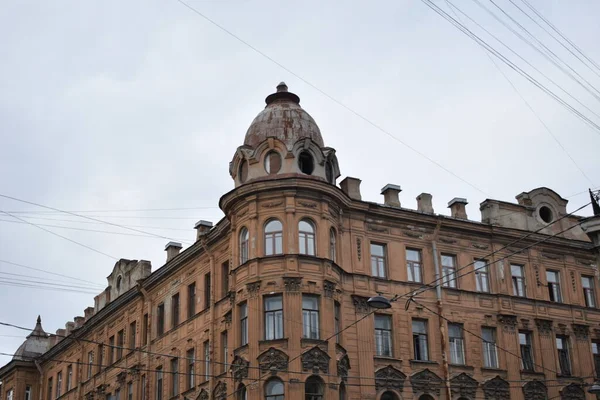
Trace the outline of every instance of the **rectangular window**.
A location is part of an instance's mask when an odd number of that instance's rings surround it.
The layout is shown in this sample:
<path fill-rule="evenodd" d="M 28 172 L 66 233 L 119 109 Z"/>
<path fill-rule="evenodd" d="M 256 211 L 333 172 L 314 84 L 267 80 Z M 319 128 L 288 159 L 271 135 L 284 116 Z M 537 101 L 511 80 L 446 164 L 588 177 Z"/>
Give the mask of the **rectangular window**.
<path fill-rule="evenodd" d="M 156 387 L 155 400 L 162 400 L 163 396 L 163 375 L 162 366 L 161 368 L 160 366 L 156 368 Z"/>
<path fill-rule="evenodd" d="M 303 338 L 315 339 L 319 339 L 319 300 L 318 296 L 310 295 L 303 295 L 302 298 L 303 329 Z"/>
<path fill-rule="evenodd" d="M 204 283 L 204 308 L 206 309 L 210 307 L 211 297 L 211 275 L 212 274 L 209 273 L 205 274 Z"/>
<path fill-rule="evenodd" d="M 87 379 L 89 379 L 92 377 L 93 373 L 93 351 L 89 351 L 88 353 L 87 364 Z"/>
<path fill-rule="evenodd" d="M 225 331 L 221 333 L 221 347 L 223 352 L 222 357 L 222 372 L 227 372 L 228 364 L 228 335 L 227 331 Z"/>
<path fill-rule="evenodd" d="M 391 316 L 387 315 L 379 315 L 375 314 L 375 336 L 376 354 L 377 356 L 392 357 L 392 321 Z"/>
<path fill-rule="evenodd" d="M 144 373 L 141 378 L 141 400 L 146 400 L 147 386 L 146 388 L 147 384 L 146 376 Z"/>
<path fill-rule="evenodd" d="M 521 366 L 524 371 L 534 371 L 534 364 L 532 342 L 532 337 L 530 332 L 519 332 L 519 339 L 521 359 Z"/>
<path fill-rule="evenodd" d="M 143 315 L 142 335 L 142 346 L 143 346 L 147 345 L 148 337 L 148 331 L 149 317 L 147 313 Z"/>
<path fill-rule="evenodd" d="M 115 338 L 116 337 L 112 336 L 109 339 L 109 351 L 108 349 L 109 356 L 108 361 L 108 365 L 112 365 L 114 363 L 115 359 L 114 357 L 115 353 Z"/>
<path fill-rule="evenodd" d="M 14 400 L 14 391 L 15 390 L 11 389 L 7 391 L 6 395 L 6 399 L 9 400 Z M 0 400 L 1 398 L 1 392 L 0 394 Z M 1 385 L 0 388 L 1 390 Z"/>
<path fill-rule="evenodd" d="M 495 328 L 484 327 L 482 328 L 483 348 L 483 353 L 484 367 L 489 368 L 498 368 L 498 363 L 496 343 L 496 332 Z"/>
<path fill-rule="evenodd" d="M 560 374 L 563 376 L 571 376 L 571 365 L 569 352 L 569 348 L 568 337 L 564 336 L 556 336 L 556 343 L 558 355 Z"/>
<path fill-rule="evenodd" d="M 340 344 L 340 335 L 339 333 L 341 329 L 341 309 L 340 304 L 336 301 L 334 304 L 334 332 L 336 336 L 336 343 Z"/>
<path fill-rule="evenodd" d="M 115 393 L 114 400 L 120 400 L 120 390 L 118 387 L 115 391 Z"/>
<path fill-rule="evenodd" d="M 221 266 L 221 285 L 222 285 L 221 289 L 222 297 L 224 297 L 228 294 L 229 290 L 229 262 L 224 262 Z"/>
<path fill-rule="evenodd" d="M 130 323 L 129 330 L 129 351 L 132 352 L 136 347 L 136 336 L 137 322 L 135 321 Z"/>
<path fill-rule="evenodd" d="M 442 286 L 452 288 L 457 288 L 456 264 L 456 255 L 443 254 L 441 255 L 442 273 Z"/>
<path fill-rule="evenodd" d="M 408 280 L 414 282 L 423 282 L 422 270 L 421 251 L 413 249 L 406 249 L 407 268 Z"/>
<path fill-rule="evenodd" d="M 187 362 L 187 388 L 190 389 L 194 388 L 195 384 L 195 349 L 189 349 L 186 354 Z"/>
<path fill-rule="evenodd" d="M 413 346 L 414 356 L 414 360 L 425 361 L 429 361 L 428 352 L 428 341 L 427 320 L 421 320 L 413 319 L 412 322 Z"/>
<path fill-rule="evenodd" d="M 127 386 L 127 400 L 133 400 L 133 383 L 131 382 L 129 382 Z"/>
<path fill-rule="evenodd" d="M 562 301 L 559 272 L 558 271 L 546 270 L 546 276 L 548 285 L 549 299 L 550 301 L 555 302 L 561 303 Z"/>
<path fill-rule="evenodd" d="M 188 311 L 188 318 L 192 318 L 196 313 L 196 285 L 194 281 L 193 283 L 189 284 L 187 289 L 188 297 L 187 309 Z"/>
<path fill-rule="evenodd" d="M 70 391 L 72 389 L 73 379 L 73 369 L 72 365 L 69 365 L 67 368 L 67 386 L 66 391 Z"/>
<path fill-rule="evenodd" d="M 243 303 L 239 305 L 240 319 L 240 345 L 243 346 L 248 344 L 248 316 L 247 303 Z"/>
<path fill-rule="evenodd" d="M 123 354 L 123 350 L 125 338 L 125 332 L 124 330 L 120 330 L 117 334 L 117 346 L 116 350 L 117 358 L 115 359 L 119 360 L 122 358 Z"/>
<path fill-rule="evenodd" d="M 448 324 L 448 332 L 450 348 L 450 361 L 452 364 L 463 365 L 465 364 L 465 349 L 462 324 Z"/>
<path fill-rule="evenodd" d="M 596 303 L 594 285 L 594 278 L 590 276 L 582 276 L 582 283 L 583 291 L 585 302 L 586 307 L 596 307 Z"/>
<path fill-rule="evenodd" d="M 176 397 L 179 393 L 179 377 L 178 364 L 178 360 L 177 358 L 173 358 L 170 363 L 171 381 L 171 397 Z"/>
<path fill-rule="evenodd" d="M 27 385 L 25 391 L 25 400 L 32 400 L 32 387 L 29 385 Z"/>
<path fill-rule="evenodd" d="M 476 290 L 479 292 L 486 292 L 484 293 L 490 292 L 489 281 L 489 273 L 488 264 L 487 260 L 476 260 L 474 266 L 475 273 L 476 279 Z"/>
<path fill-rule="evenodd" d="M 265 323 L 265 339 L 268 340 L 282 339 L 284 334 L 283 327 L 283 302 L 281 294 L 276 296 L 264 297 Z"/>
<path fill-rule="evenodd" d="M 511 265 L 511 270 L 513 290 L 513 295 L 522 297 L 526 297 L 526 284 L 524 270 L 524 266 L 520 265 L 515 265 Z"/>
<path fill-rule="evenodd" d="M 372 275 L 376 277 L 385 278 L 386 276 L 386 246 L 383 244 L 371 243 L 370 246 L 371 259 Z"/>
<path fill-rule="evenodd" d="M 205 381 L 209 381 L 210 371 L 210 345 L 209 341 L 205 341 L 203 345 L 204 361 L 204 375 Z"/>
<path fill-rule="evenodd" d="M 597 341 L 592 341 L 592 349 L 593 359 L 596 377 L 598 379 L 600 379 L 600 341 L 595 340 Z"/>
<path fill-rule="evenodd" d="M 49 379 L 48 377 L 47 395 L 47 399 L 49 400 L 52 398 L 53 388 L 53 379 L 51 376 Z"/>
<path fill-rule="evenodd" d="M 103 345 L 99 343 L 97 352 L 98 356 L 98 359 L 97 372 L 101 372 L 103 368 L 103 362 L 104 358 L 103 349 Z"/>
<path fill-rule="evenodd" d="M 164 334 L 165 324 L 165 308 L 164 303 L 162 303 L 157 306 L 157 336 L 161 336 Z"/>
<path fill-rule="evenodd" d="M 171 316 L 172 328 L 175 328 L 179 323 L 180 298 L 179 293 L 177 293 L 172 296 L 171 301 Z"/>
<path fill-rule="evenodd" d="M 57 377 L 56 394 L 56 398 L 59 398 L 62 394 L 62 371 L 60 372 L 58 372 Z"/>

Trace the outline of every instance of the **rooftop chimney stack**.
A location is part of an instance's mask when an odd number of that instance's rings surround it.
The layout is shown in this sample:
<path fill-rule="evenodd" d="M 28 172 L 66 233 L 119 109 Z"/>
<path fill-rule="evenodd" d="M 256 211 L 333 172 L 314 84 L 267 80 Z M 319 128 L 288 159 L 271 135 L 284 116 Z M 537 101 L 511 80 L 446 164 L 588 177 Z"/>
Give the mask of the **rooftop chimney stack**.
<path fill-rule="evenodd" d="M 463 198 L 453 198 L 448 204 L 448 208 L 452 209 L 451 210 L 451 216 L 455 218 L 466 219 L 467 219 L 466 208 L 467 203 L 468 205 L 467 199 Z"/>
<path fill-rule="evenodd" d="M 401 204 L 399 198 L 399 194 L 402 190 L 400 186 L 392 184 L 386 184 L 381 190 L 381 194 L 384 195 L 384 204 L 388 206 L 401 207 Z"/>
<path fill-rule="evenodd" d="M 165 247 L 165 251 L 167 252 L 167 257 L 166 261 L 168 262 L 172 259 L 177 256 L 182 248 L 182 244 L 177 242 L 170 241 Z"/>
<path fill-rule="evenodd" d="M 360 190 L 361 179 L 351 177 L 347 177 L 340 182 L 340 186 L 343 192 L 353 199 L 358 200 L 362 200 Z"/>
<path fill-rule="evenodd" d="M 213 226 L 212 222 L 203 220 L 201 220 L 196 223 L 194 227 L 197 231 L 197 240 L 202 236 L 207 234 L 212 228 Z"/>
<path fill-rule="evenodd" d="M 75 328 L 78 328 L 84 325 L 85 321 L 85 318 L 81 316 L 77 316 L 74 318 Z"/>
<path fill-rule="evenodd" d="M 67 336 L 71 334 L 75 327 L 75 323 L 71 321 L 70 321 L 65 324 L 65 328 L 66 334 Z"/>
<path fill-rule="evenodd" d="M 56 332 L 56 336 L 55 343 L 58 343 L 64 339 L 66 335 L 66 333 L 65 329 L 57 329 Z"/>
<path fill-rule="evenodd" d="M 432 204 L 432 195 L 428 193 L 422 193 L 416 197 L 417 203 L 417 211 L 430 214 L 434 214 L 434 210 Z"/>
<path fill-rule="evenodd" d="M 94 307 L 87 307 L 84 311 L 84 316 L 86 322 L 88 320 L 94 315 L 95 311 Z"/>

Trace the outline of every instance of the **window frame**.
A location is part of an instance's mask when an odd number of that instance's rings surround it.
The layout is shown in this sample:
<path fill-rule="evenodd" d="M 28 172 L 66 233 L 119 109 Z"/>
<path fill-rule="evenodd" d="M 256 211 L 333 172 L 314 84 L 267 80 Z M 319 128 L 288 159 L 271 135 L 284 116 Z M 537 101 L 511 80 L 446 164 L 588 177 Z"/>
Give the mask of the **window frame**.
<path fill-rule="evenodd" d="M 179 325 L 180 321 L 180 293 L 178 292 L 171 296 L 171 327 L 172 329 Z"/>
<path fill-rule="evenodd" d="M 302 339 L 312 339 L 316 340 L 320 339 L 320 296 L 313 294 L 302 294 L 302 328 L 303 326 L 302 335 Z M 305 300 L 309 300 L 314 301 L 314 304 L 316 304 L 316 308 L 305 308 Z M 314 329 L 313 324 L 316 320 L 316 332 Z"/>
<path fill-rule="evenodd" d="M 192 318 L 196 313 L 196 282 L 194 281 L 187 285 L 187 303 L 188 319 Z"/>
<path fill-rule="evenodd" d="M 186 367 L 187 371 L 186 376 L 186 384 L 188 389 L 191 389 L 195 387 L 195 348 L 191 348 L 186 351 L 186 361 L 187 359 Z"/>
<path fill-rule="evenodd" d="M 563 303 L 560 273 L 558 270 L 546 269 L 546 277 L 547 285 L 548 289 L 549 301 L 557 303 Z M 556 281 L 550 281 L 550 276 L 553 276 Z"/>
<path fill-rule="evenodd" d="M 424 279 L 423 274 L 423 267 L 422 250 L 414 248 L 407 247 L 405 251 L 406 264 L 407 270 L 407 280 L 410 282 L 423 283 Z M 413 260 L 409 258 L 409 252 L 417 255 L 418 260 Z M 415 270 L 417 270 L 419 278 L 415 280 Z"/>
<path fill-rule="evenodd" d="M 371 241 L 369 246 L 370 252 L 371 270 L 372 276 L 378 278 L 387 279 L 387 244 L 381 242 Z M 373 251 L 375 247 L 380 247 L 382 251 L 382 255 L 376 255 L 374 251 Z"/>
<path fill-rule="evenodd" d="M 211 341 L 207 340 L 203 342 L 204 367 L 204 369 L 203 373 L 205 381 L 208 381 L 210 376 L 210 366 L 211 362 L 210 355 L 210 342 Z"/>
<path fill-rule="evenodd" d="M 271 218 L 265 222 L 263 231 L 264 233 L 263 237 L 264 241 L 264 256 L 272 256 L 279 255 L 283 254 L 283 234 L 284 228 L 283 224 L 279 219 L 275 218 Z M 271 223 L 278 223 L 281 228 L 278 230 L 268 230 Z M 272 249 L 269 252 L 269 242 Z"/>
<path fill-rule="evenodd" d="M 581 282 L 583 291 L 584 303 L 586 307 L 592 308 L 596 308 L 596 303 L 595 284 L 593 276 L 585 275 L 581 275 Z M 589 281 L 588 282 L 588 287 L 584 284 L 585 280 Z"/>
<path fill-rule="evenodd" d="M 595 375 L 597 379 L 600 379 L 600 340 L 592 340 L 591 343 L 591 350 L 593 358 L 594 368 Z"/>
<path fill-rule="evenodd" d="M 210 272 L 208 272 L 204 274 L 204 310 L 209 309 L 211 304 L 212 276 Z"/>
<path fill-rule="evenodd" d="M 59 398 L 62 394 L 62 371 L 60 371 L 57 373 L 57 377 L 56 394 L 56 398 Z"/>
<path fill-rule="evenodd" d="M 341 343 L 340 333 L 342 324 L 341 317 L 341 305 L 338 301 L 334 301 L 334 331 L 337 345 Z"/>
<path fill-rule="evenodd" d="M 157 330 L 156 334 L 158 338 L 159 337 L 162 336 L 165 332 L 165 306 L 164 302 L 160 302 L 162 303 L 158 304 L 156 309 L 157 311 L 157 318 L 156 322 Z"/>
<path fill-rule="evenodd" d="M 375 347 L 375 351 L 376 357 L 393 357 L 394 352 L 393 339 L 393 320 L 392 315 L 388 314 L 374 314 L 374 325 Z M 386 322 L 389 322 L 389 328 L 377 328 L 377 318 L 381 319 L 385 319 Z M 387 342 L 387 348 L 385 347 Z"/>
<path fill-rule="evenodd" d="M 511 279 L 513 296 L 527 298 L 527 282 L 525 274 L 525 265 L 521 264 L 516 264 L 510 263 L 511 275 Z M 520 274 L 521 275 L 516 275 L 512 272 L 517 268 Z"/>
<path fill-rule="evenodd" d="M 450 355 L 450 363 L 456 365 L 466 365 L 466 347 L 464 331 L 463 324 L 459 323 L 448 323 L 448 336 Z M 454 326 L 460 334 L 455 336 L 451 331 Z"/>
<path fill-rule="evenodd" d="M 244 346 L 248 344 L 248 306 L 247 302 L 243 302 L 238 305 L 238 307 L 240 318 L 240 346 Z"/>
<path fill-rule="evenodd" d="M 170 359 L 170 373 L 171 381 L 170 390 L 171 394 L 170 398 L 176 397 L 179 393 L 179 361 L 177 357 Z"/>
<path fill-rule="evenodd" d="M 66 388 L 66 392 L 70 391 L 72 389 L 73 381 L 73 368 L 71 364 L 67 366 L 67 375 Z"/>
<path fill-rule="evenodd" d="M 123 355 L 123 351 L 125 339 L 125 329 L 122 329 L 117 332 L 116 351 L 116 357 L 114 361 L 118 361 L 122 359 Z"/>
<path fill-rule="evenodd" d="M 569 336 L 561 335 L 556 335 L 555 340 L 557 352 L 557 358 L 559 365 L 560 376 L 572 376 L 572 362 L 571 357 Z M 560 342 L 560 348 L 558 347 Z"/>
<path fill-rule="evenodd" d="M 335 228 L 331 227 L 330 229 L 329 240 L 329 257 L 332 262 L 337 263 L 337 234 Z"/>
<path fill-rule="evenodd" d="M 229 358 L 228 349 L 228 331 L 226 330 L 222 331 L 220 336 L 221 342 L 221 347 L 223 352 L 222 355 L 223 358 L 222 363 L 222 372 L 226 374 L 228 367 L 228 356 Z"/>
<path fill-rule="evenodd" d="M 158 400 L 162 400 L 163 396 L 164 383 L 163 378 L 164 380 L 162 366 L 163 365 L 156 367 L 155 372 L 156 376 L 155 391 L 155 399 Z"/>
<path fill-rule="evenodd" d="M 130 323 L 129 328 L 129 352 L 133 352 L 136 347 L 137 335 L 137 321 L 134 321 Z"/>
<path fill-rule="evenodd" d="M 263 304 L 264 318 L 263 322 L 264 330 L 264 340 L 274 340 L 283 339 L 285 336 L 284 307 L 284 300 L 282 294 L 274 294 L 274 295 L 263 296 Z M 281 308 L 275 309 L 267 310 L 267 301 L 279 298 L 281 303 Z M 268 336 L 268 320 L 270 315 L 274 315 L 272 320 L 273 324 L 272 328 L 273 335 L 272 337 Z M 281 325 L 280 331 L 280 335 L 277 334 L 277 328 L 279 320 Z"/>
<path fill-rule="evenodd" d="M 88 359 L 87 368 L 86 379 L 91 379 L 91 378 L 93 375 L 93 368 L 94 356 L 94 352 L 92 351 L 88 351 Z"/>
<path fill-rule="evenodd" d="M 239 255 L 240 265 L 246 263 L 249 258 L 249 230 L 245 226 L 240 229 L 240 232 L 238 237 L 239 243 Z"/>
<path fill-rule="evenodd" d="M 521 361 L 521 370 L 528 372 L 535 372 L 535 363 L 532 332 L 530 331 L 519 331 L 518 334 L 519 345 L 519 349 Z M 521 334 L 525 338 L 525 343 L 521 343 Z"/>
<path fill-rule="evenodd" d="M 430 361 L 429 352 L 428 324 L 428 320 L 424 319 L 413 318 L 411 322 L 411 327 L 413 343 L 413 360 L 422 361 Z M 424 328 L 424 332 L 415 332 L 415 323 L 422 323 Z M 425 353 L 423 356 L 423 348 Z"/>
<path fill-rule="evenodd" d="M 316 225 L 312 219 L 308 218 L 302 218 L 298 223 L 298 250 L 299 254 L 311 256 L 316 256 L 316 236 L 317 232 Z M 305 230 L 301 228 L 303 223 L 307 224 L 310 228 L 310 230 Z"/>
<path fill-rule="evenodd" d="M 484 259 L 476 259 L 474 262 L 474 267 L 476 282 L 476 291 L 482 293 L 491 293 L 491 284 L 490 275 L 489 262 Z M 477 265 L 483 262 L 483 265 Z"/>
<path fill-rule="evenodd" d="M 499 363 L 497 349 L 497 332 L 496 328 L 484 326 L 482 329 L 482 342 L 483 364 L 485 368 L 498 369 L 499 367 Z M 485 339 L 485 331 L 490 331 L 493 341 L 491 342 Z"/>
<path fill-rule="evenodd" d="M 319 376 L 315 375 L 311 375 L 305 380 L 304 384 L 305 400 L 323 400 L 325 397 L 325 384 L 323 380 Z M 321 393 L 308 393 L 309 385 L 315 385 L 316 391 Z M 311 390 L 314 388 L 310 388 Z"/>
<path fill-rule="evenodd" d="M 228 295 L 229 291 L 229 276 L 230 270 L 229 261 L 226 261 L 221 264 L 221 288 L 222 298 L 226 297 Z"/>
<path fill-rule="evenodd" d="M 264 390 L 264 394 L 265 400 L 284 400 L 285 398 L 285 386 L 283 382 L 283 381 L 278 378 L 271 378 L 265 383 Z M 268 393 L 269 389 L 272 384 L 280 384 L 281 386 L 281 393 L 274 393 L 270 394 Z"/>
<path fill-rule="evenodd" d="M 440 253 L 440 263 L 442 270 L 442 287 L 448 288 L 455 289 L 459 288 L 457 272 L 458 265 L 457 258 L 457 254 L 445 253 Z M 444 262 L 446 258 L 452 260 L 452 265 L 445 265 Z"/>

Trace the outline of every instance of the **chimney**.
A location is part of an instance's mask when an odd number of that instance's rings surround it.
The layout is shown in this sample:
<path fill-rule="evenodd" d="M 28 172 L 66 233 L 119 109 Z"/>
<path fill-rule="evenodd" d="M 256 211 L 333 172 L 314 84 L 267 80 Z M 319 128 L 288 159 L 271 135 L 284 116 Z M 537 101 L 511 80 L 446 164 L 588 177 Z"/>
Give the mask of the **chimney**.
<path fill-rule="evenodd" d="M 66 333 L 65 329 L 57 329 L 56 332 L 56 343 L 58 343 L 64 339 L 66 335 Z"/>
<path fill-rule="evenodd" d="M 202 236 L 207 234 L 212 228 L 213 226 L 212 222 L 208 221 L 201 220 L 196 223 L 194 227 L 197 231 L 197 240 Z"/>
<path fill-rule="evenodd" d="M 67 336 L 71 334 L 75 327 L 75 323 L 71 321 L 70 321 L 65 324 L 65 328 L 66 334 Z"/>
<path fill-rule="evenodd" d="M 464 198 L 453 198 L 448 204 L 448 208 L 452 209 L 451 210 L 451 216 L 455 218 L 466 219 L 467 219 L 466 209 L 466 205 L 468 204 L 467 200 Z"/>
<path fill-rule="evenodd" d="M 357 178 L 347 177 L 340 182 L 340 186 L 343 192 L 353 199 L 357 200 L 361 200 L 360 186 L 361 180 Z"/>
<path fill-rule="evenodd" d="M 422 193 L 416 197 L 417 203 L 417 210 L 424 213 L 434 214 L 434 210 L 432 204 L 432 195 L 428 193 Z"/>
<path fill-rule="evenodd" d="M 80 316 L 78 316 L 74 318 L 75 328 L 78 328 L 82 326 L 85 322 L 85 318 Z"/>
<path fill-rule="evenodd" d="M 390 206 L 396 207 L 400 207 L 401 205 L 399 198 L 399 193 L 401 192 L 401 188 L 399 185 L 387 184 L 381 190 L 381 194 L 384 195 L 384 204 Z"/>
<path fill-rule="evenodd" d="M 182 247 L 182 244 L 177 242 L 169 241 L 165 247 L 165 251 L 167 252 L 167 257 L 166 261 L 168 262 L 172 259 L 178 255 Z"/>
<path fill-rule="evenodd" d="M 85 321 L 89 320 L 94 314 L 94 307 L 87 307 L 84 311 L 84 315 Z"/>

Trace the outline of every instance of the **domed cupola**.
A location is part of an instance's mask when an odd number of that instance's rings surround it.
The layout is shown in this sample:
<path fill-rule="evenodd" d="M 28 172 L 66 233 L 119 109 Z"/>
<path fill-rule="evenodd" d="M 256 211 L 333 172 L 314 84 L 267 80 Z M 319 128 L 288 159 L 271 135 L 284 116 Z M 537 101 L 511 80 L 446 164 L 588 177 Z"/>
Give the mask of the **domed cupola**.
<path fill-rule="evenodd" d="M 26 339 L 13 355 L 13 360 L 30 361 L 46 352 L 50 347 L 49 335 L 42 328 L 40 315 L 38 317 L 36 325 L 34 329 L 26 338 Z"/>
<path fill-rule="evenodd" d="M 320 130 L 313 118 L 300 106 L 300 99 L 296 94 L 289 92 L 286 84 L 282 82 L 277 87 L 277 91 L 266 98 L 266 107 L 255 118 L 246 132 L 243 146 L 239 147 L 230 165 L 230 173 L 235 182 L 236 187 L 251 181 L 275 179 L 297 176 L 320 180 L 333 184 L 340 173 L 334 148 L 325 147 Z"/>

